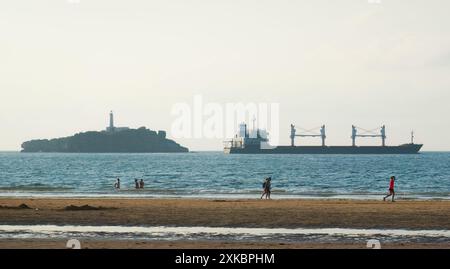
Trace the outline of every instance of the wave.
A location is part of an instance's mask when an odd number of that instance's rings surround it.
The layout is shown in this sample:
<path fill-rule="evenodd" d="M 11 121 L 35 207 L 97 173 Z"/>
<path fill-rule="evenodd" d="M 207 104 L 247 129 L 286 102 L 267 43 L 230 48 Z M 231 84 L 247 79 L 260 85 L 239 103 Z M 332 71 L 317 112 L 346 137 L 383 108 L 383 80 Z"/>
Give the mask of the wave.
<path fill-rule="evenodd" d="M 4 186 L 0 187 L 0 191 L 51 191 L 55 192 L 62 191 L 67 191 L 74 190 L 74 188 L 68 187 L 55 186 L 38 183 L 34 183 L 34 184 L 21 185 L 11 186 Z"/>
<path fill-rule="evenodd" d="M 207 193 L 171 192 L 143 192 L 139 190 L 129 191 L 105 192 L 83 192 L 61 191 L 57 192 L 41 191 L 30 192 L 6 191 L 0 191 L 0 197 L 9 198 L 100 198 L 153 199 L 231 199 L 259 199 L 262 192 L 248 193 Z M 377 201 L 381 200 L 384 194 L 361 195 L 343 194 L 327 195 L 301 194 L 272 194 L 272 199 L 276 200 L 291 199 L 333 199 L 356 200 L 368 200 Z M 419 200 L 423 201 L 432 200 L 450 200 L 450 196 L 410 196 L 397 196 L 395 200 Z"/>
<path fill-rule="evenodd" d="M 98 185 L 86 186 L 82 189 L 68 186 L 58 186 L 39 183 L 8 186 L 4 186 L 0 187 L 0 196 L 5 196 L 9 197 L 16 196 L 30 196 L 39 195 L 43 197 L 102 197 L 109 196 L 114 197 L 118 196 L 123 197 L 192 197 L 207 198 L 211 197 L 230 198 L 255 198 L 261 194 L 261 188 L 237 188 L 215 185 L 210 187 L 194 188 L 181 184 L 177 184 L 180 186 L 169 186 L 165 188 L 148 186 L 144 189 L 135 189 L 134 186 L 126 187 L 118 191 L 108 186 Z M 311 199 L 330 198 L 359 199 L 380 199 L 386 192 L 362 191 L 351 191 L 343 189 L 329 190 L 318 190 L 311 188 L 274 188 L 272 191 L 272 198 L 278 199 L 301 198 Z M 416 199 L 429 200 L 439 199 L 446 200 L 450 200 L 450 192 L 442 191 L 433 191 L 423 192 L 396 192 L 396 198 L 402 200 L 412 200 Z"/>

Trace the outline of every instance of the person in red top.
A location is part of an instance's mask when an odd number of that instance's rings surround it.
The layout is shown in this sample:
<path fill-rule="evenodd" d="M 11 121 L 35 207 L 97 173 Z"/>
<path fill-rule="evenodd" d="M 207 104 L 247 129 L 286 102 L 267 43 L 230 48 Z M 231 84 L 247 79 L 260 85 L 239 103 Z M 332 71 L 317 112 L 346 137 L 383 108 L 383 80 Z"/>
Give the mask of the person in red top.
<path fill-rule="evenodd" d="M 390 196 L 392 196 L 392 202 L 394 202 L 395 193 L 394 188 L 395 180 L 395 176 L 391 176 L 390 181 L 389 190 L 389 194 L 383 198 L 383 202 L 384 201 Z"/>

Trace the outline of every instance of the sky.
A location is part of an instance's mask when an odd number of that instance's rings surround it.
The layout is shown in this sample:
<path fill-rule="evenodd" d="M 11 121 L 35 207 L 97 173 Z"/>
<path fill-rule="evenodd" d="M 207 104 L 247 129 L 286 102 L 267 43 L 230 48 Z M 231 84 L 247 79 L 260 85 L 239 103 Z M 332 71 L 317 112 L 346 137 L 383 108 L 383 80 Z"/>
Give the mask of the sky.
<path fill-rule="evenodd" d="M 20 150 L 21 143 L 30 139 L 63 137 L 90 130 L 103 130 L 108 124 L 108 112 L 113 109 L 117 126 L 141 127 L 145 126 L 153 130 L 167 130 L 169 138 L 176 116 L 172 113 L 175 103 L 193 105 L 195 96 L 201 96 L 204 103 L 275 103 L 279 105 L 279 132 L 281 144 L 289 144 L 289 124 L 309 128 L 327 124 L 327 145 L 351 145 L 351 124 L 370 129 L 386 124 L 388 145 L 409 143 L 411 130 L 415 131 L 415 142 L 424 144 L 423 150 L 450 150 L 450 15 L 450 0 L 272 0 L 171 0 L 165 1 L 139 0 L 0 0 L 0 150 Z M 175 138 L 178 142 L 192 150 L 222 150 L 224 138 Z M 359 139 L 358 145 L 380 144 L 379 139 Z M 301 144 L 319 145 L 320 141 L 312 138 L 297 141 Z"/>

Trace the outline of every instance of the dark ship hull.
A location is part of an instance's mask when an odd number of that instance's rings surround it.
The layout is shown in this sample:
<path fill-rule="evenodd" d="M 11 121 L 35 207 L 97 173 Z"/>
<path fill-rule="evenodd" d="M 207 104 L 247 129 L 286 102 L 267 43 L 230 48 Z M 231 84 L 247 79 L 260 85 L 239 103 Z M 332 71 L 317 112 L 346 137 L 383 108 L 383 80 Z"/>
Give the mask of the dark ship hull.
<path fill-rule="evenodd" d="M 422 144 L 404 144 L 397 146 L 280 146 L 268 149 L 262 149 L 258 147 L 253 147 L 249 146 L 244 148 L 230 147 L 225 148 L 224 152 L 228 154 L 417 154 L 423 146 Z"/>

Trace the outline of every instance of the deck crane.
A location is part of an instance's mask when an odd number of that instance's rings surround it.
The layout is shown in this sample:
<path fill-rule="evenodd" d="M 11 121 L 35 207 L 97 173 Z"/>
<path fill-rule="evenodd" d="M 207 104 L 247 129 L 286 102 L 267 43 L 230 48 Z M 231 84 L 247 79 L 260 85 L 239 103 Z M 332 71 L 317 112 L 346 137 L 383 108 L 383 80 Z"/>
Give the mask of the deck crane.
<path fill-rule="evenodd" d="M 385 144 L 386 136 L 386 132 L 385 125 L 381 126 L 379 133 L 374 132 L 379 129 L 378 128 L 371 130 L 366 130 L 362 128 L 352 125 L 352 137 L 351 135 L 352 141 L 352 146 L 356 147 L 356 138 L 359 137 L 381 137 L 382 141 L 382 145 L 384 148 Z M 362 134 L 358 134 L 358 130 L 362 130 L 363 132 Z"/>
<path fill-rule="evenodd" d="M 322 142 L 322 146 L 325 147 L 325 142 L 326 136 L 325 125 L 323 125 L 320 127 L 308 130 L 301 128 L 304 132 L 299 134 L 296 134 L 296 130 L 297 131 L 294 125 L 292 123 L 291 126 L 291 133 L 290 137 L 291 141 L 291 146 L 294 147 L 295 145 L 295 141 L 294 143 L 295 137 L 321 137 Z M 320 128 L 320 133 L 315 133 L 314 131 L 318 129 Z"/>

